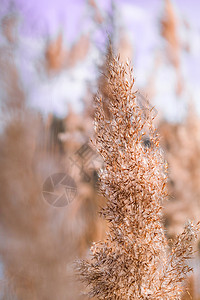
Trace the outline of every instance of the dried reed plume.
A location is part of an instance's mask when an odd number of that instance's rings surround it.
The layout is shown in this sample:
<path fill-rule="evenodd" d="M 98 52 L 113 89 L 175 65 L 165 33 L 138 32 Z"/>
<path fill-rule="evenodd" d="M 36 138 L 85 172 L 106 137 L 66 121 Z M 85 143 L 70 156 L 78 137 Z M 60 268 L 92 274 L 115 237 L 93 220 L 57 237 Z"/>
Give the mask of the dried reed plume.
<path fill-rule="evenodd" d="M 184 224 L 186 219 L 190 219 L 196 222 L 199 220 L 200 192 L 199 180 L 200 168 L 200 146 L 199 148 L 200 138 L 199 134 L 200 126 L 200 121 L 193 108 L 189 108 L 187 116 L 183 123 L 175 124 L 164 122 L 160 123 L 159 131 L 162 136 L 162 144 L 165 151 L 166 157 L 169 164 L 169 190 L 170 198 L 165 207 L 165 215 L 168 234 L 171 238 L 183 231 Z"/>
<path fill-rule="evenodd" d="M 148 300 L 163 299 L 180 299 L 182 288 L 182 283 L 191 269 L 186 262 L 192 255 L 192 241 L 197 237 L 198 227 L 188 223 L 183 233 L 176 238 L 170 252 L 166 239 L 162 222 L 162 202 L 167 196 L 165 187 L 166 183 L 165 165 L 159 145 L 159 138 L 152 123 L 153 119 L 153 110 L 139 104 L 137 98 L 137 93 L 133 91 L 134 80 L 132 76 L 132 69 L 128 64 L 120 64 L 119 59 L 112 56 L 108 59 L 107 87 L 110 91 L 107 95 L 112 94 L 108 102 L 110 115 L 108 120 L 104 111 L 103 104 L 104 99 L 99 95 L 96 99 L 95 130 L 96 134 L 95 144 L 98 151 L 104 159 L 105 167 L 100 174 L 100 188 L 107 201 L 106 207 L 102 209 L 101 213 L 109 223 L 109 229 L 105 241 L 95 243 L 92 249 L 92 261 L 78 261 L 78 271 L 81 277 L 88 287 L 87 294 L 91 297 L 96 297 L 100 299 L 144 299 Z M 148 143 L 146 142 L 148 133 Z"/>
<path fill-rule="evenodd" d="M 162 35 L 165 39 L 167 43 L 166 52 L 166 58 L 167 56 L 169 58 L 169 62 L 175 67 L 176 71 L 177 80 L 176 87 L 176 91 L 177 95 L 181 94 L 181 93 L 183 89 L 183 80 L 181 72 L 180 57 L 181 49 L 181 45 L 177 30 L 178 28 L 178 22 L 177 17 L 175 13 L 173 5 L 171 1 L 172 0 L 165 0 L 165 13 L 163 18 L 161 21 Z"/>
<path fill-rule="evenodd" d="M 40 136 L 43 128 L 41 120 L 37 113 L 26 107 L 25 98 L 18 75 L 17 68 L 10 62 L 6 74 L 9 79 L 9 90 L 3 89 L 5 101 L 1 118 L 0 149 L 0 191 L 1 195 L 0 202 L 0 225 L 1 241 L 0 246 L 1 272 L 3 266 L 3 281 L 1 285 L 0 295 L 1 299 L 9 299 L 28 300 L 44 299 L 53 300 L 80 299 L 78 285 L 74 280 L 71 264 L 78 255 L 80 244 L 78 236 L 79 228 L 79 219 L 74 219 L 71 215 L 71 205 L 57 209 L 49 205 L 42 197 L 42 184 L 48 176 L 61 170 L 58 161 L 60 157 L 52 157 L 44 145 L 44 136 Z"/>
<path fill-rule="evenodd" d="M 103 238 L 105 234 L 105 220 L 99 217 L 98 212 L 98 206 L 104 204 L 105 200 L 102 196 L 98 194 L 96 187 L 97 175 L 97 171 L 103 162 L 97 153 L 91 147 L 89 140 L 93 134 L 93 121 L 91 108 L 94 108 L 91 104 L 92 98 L 90 94 L 87 94 L 87 101 L 90 103 L 85 103 L 84 111 L 81 115 L 74 112 L 70 106 L 68 113 L 64 121 L 65 127 L 65 132 L 59 135 L 61 141 L 64 149 L 64 154 L 62 163 L 68 171 L 69 170 L 76 183 L 78 191 L 78 199 L 71 204 L 71 213 L 81 224 L 79 229 L 79 233 L 83 251 L 84 254 L 89 249 L 93 241 L 96 241 Z"/>

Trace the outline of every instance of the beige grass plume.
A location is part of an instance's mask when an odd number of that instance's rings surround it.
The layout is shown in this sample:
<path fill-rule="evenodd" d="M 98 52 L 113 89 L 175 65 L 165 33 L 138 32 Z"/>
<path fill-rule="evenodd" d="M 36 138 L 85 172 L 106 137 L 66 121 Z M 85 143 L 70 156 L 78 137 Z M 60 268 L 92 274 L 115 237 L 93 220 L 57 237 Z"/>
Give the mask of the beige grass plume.
<path fill-rule="evenodd" d="M 184 85 L 181 70 L 180 58 L 181 52 L 181 44 L 180 39 L 178 33 L 178 21 L 173 4 L 170 0 L 165 0 L 165 13 L 162 20 L 161 21 L 161 32 L 167 43 L 166 48 L 166 55 L 169 59 L 169 61 L 174 67 L 176 71 L 177 80 L 177 84 L 176 91 L 177 95 L 181 94 Z"/>
<path fill-rule="evenodd" d="M 182 288 L 182 282 L 191 269 L 186 262 L 190 257 L 193 251 L 191 246 L 192 240 L 196 238 L 198 227 L 188 223 L 183 233 L 175 239 L 170 252 L 166 239 L 162 222 L 162 202 L 166 197 L 166 179 L 165 165 L 159 145 L 159 138 L 152 123 L 154 116 L 153 111 L 141 105 L 137 99 L 137 93 L 133 91 L 134 80 L 132 74 L 132 70 L 128 64 L 120 64 L 119 59 L 111 56 L 108 61 L 108 67 L 109 71 L 107 77 L 109 91 L 107 95 L 112 94 L 108 102 L 110 114 L 108 119 L 104 111 L 103 100 L 100 94 L 96 99 L 96 106 L 95 125 L 96 139 L 95 144 L 98 151 L 104 159 L 105 167 L 100 173 L 100 188 L 107 201 L 107 205 L 100 211 L 109 223 L 109 231 L 104 241 L 95 243 L 92 249 L 92 256 L 91 261 L 78 261 L 78 270 L 83 280 L 88 286 L 87 292 L 90 297 L 95 296 L 99 299 L 146 299 L 151 300 L 160 299 L 180 299 Z M 145 142 L 148 134 L 148 143 Z"/>
<path fill-rule="evenodd" d="M 71 264 L 78 255 L 80 243 L 76 233 L 79 229 L 79 220 L 69 219 L 71 209 L 70 205 L 57 209 L 49 205 L 42 197 L 42 186 L 45 179 L 53 173 L 60 172 L 59 157 L 54 157 L 43 147 L 45 142 L 41 133 L 44 127 L 38 114 L 26 106 L 25 95 L 21 88 L 21 84 L 16 67 L 9 58 L 7 71 L 3 69 L 9 82 L 9 90 L 3 89 L 5 100 L 1 117 L 0 148 L 0 227 L 1 241 L 0 246 L 1 272 L 3 267 L 3 279 L 0 283 L 1 287 L 0 294 L 1 299 L 35 300 L 42 299 L 54 300 L 81 299 L 78 294 L 79 286 L 74 280 Z"/>

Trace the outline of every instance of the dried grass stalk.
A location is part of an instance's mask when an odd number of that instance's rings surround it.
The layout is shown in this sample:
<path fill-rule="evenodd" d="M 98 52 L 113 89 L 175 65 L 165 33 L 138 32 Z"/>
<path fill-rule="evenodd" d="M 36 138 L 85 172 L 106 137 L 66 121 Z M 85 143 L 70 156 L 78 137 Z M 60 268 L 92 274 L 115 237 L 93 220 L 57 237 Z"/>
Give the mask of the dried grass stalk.
<path fill-rule="evenodd" d="M 0 230 L 1 238 L 0 249 L 1 269 L 3 265 L 3 281 L 0 282 L 1 286 L 0 295 L 1 299 L 16 299 L 21 300 L 52 299 L 80 299 L 79 295 L 79 285 L 75 282 L 71 265 L 77 255 L 78 257 L 80 242 L 76 233 L 79 229 L 79 220 L 66 218 L 70 215 L 70 205 L 60 209 L 56 209 L 48 204 L 42 197 L 42 186 L 45 179 L 50 175 L 60 171 L 57 157 L 52 157 L 46 150 L 41 139 L 41 119 L 38 114 L 25 107 L 24 99 L 15 102 L 14 97 L 4 105 L 4 113 L 2 121 L 3 125 L 0 135 L 0 192 L 1 196 L 0 201 Z M 15 84 L 11 95 L 15 95 Z M 18 88 L 16 94 L 18 96 Z"/>
<path fill-rule="evenodd" d="M 187 260 L 192 256 L 192 241 L 196 238 L 198 227 L 189 223 L 182 234 L 176 239 L 170 252 L 166 239 L 162 222 L 162 202 L 166 197 L 166 179 L 165 165 L 159 145 L 159 138 L 152 123 L 154 114 L 152 110 L 145 106 L 141 106 L 137 99 L 137 93 L 133 91 L 134 80 L 132 74 L 132 70 L 128 64 L 120 64 L 119 59 L 112 56 L 108 58 L 107 75 L 107 95 L 113 95 L 109 98 L 108 107 L 110 114 L 108 119 L 105 113 L 103 105 L 104 99 L 99 95 L 96 99 L 95 130 L 96 134 L 95 146 L 105 161 L 105 166 L 100 175 L 100 188 L 107 201 L 106 207 L 102 209 L 101 213 L 109 223 L 109 229 L 105 241 L 95 243 L 92 249 L 92 261 L 78 261 L 78 270 L 82 278 L 88 286 L 87 294 L 91 297 L 95 296 L 99 299 L 146 299 L 150 300 L 161 299 L 179 299 L 182 291 L 182 282 L 191 269 L 187 264 Z M 149 143 L 144 142 L 148 133 Z"/>

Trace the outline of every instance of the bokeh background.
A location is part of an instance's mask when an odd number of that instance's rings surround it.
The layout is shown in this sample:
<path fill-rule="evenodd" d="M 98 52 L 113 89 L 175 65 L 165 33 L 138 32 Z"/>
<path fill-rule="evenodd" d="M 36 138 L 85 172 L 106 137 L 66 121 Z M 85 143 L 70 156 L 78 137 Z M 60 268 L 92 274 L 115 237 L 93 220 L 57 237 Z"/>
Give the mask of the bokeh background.
<path fill-rule="evenodd" d="M 137 87 L 145 91 L 146 95 L 153 101 L 167 119 L 179 122 L 185 115 L 188 102 L 192 101 L 198 105 L 199 89 L 198 79 L 199 75 L 199 59 L 200 42 L 199 37 L 200 23 L 198 13 L 199 5 L 197 0 L 192 2 L 179 0 L 169 1 L 156 0 L 148 1 L 127 0 L 123 1 L 86 1 L 82 0 L 76 1 L 45 1 L 2 0 L 0 12 L 1 22 L 1 48 L 12 48 L 14 58 L 20 71 L 20 77 L 27 94 L 30 104 L 47 114 L 51 112 L 63 117 L 67 112 L 67 104 L 72 103 L 74 109 L 79 112 L 83 109 L 82 99 L 87 93 L 88 88 L 95 90 L 97 79 L 99 75 L 98 68 L 105 55 L 108 36 L 112 39 L 114 47 L 120 52 L 122 59 L 131 59 L 134 68 Z"/>
<path fill-rule="evenodd" d="M 10 101 L 10 108 L 24 101 L 31 111 L 38 111 L 49 137 L 44 134 L 42 139 L 46 141 L 51 158 L 44 152 L 36 158 L 40 182 L 54 171 L 67 170 L 75 178 L 78 189 L 78 199 L 59 211 L 41 204 L 31 204 L 31 212 L 35 210 L 40 217 L 40 226 L 34 214 L 24 220 L 20 214 L 14 223 L 10 220 L 19 214 L 16 204 L 7 192 L 8 202 L 1 200 L 0 209 L 4 212 L 0 215 L 1 243 L 0 251 L 1 257 L 2 299 L 80 299 L 72 290 L 80 291 L 78 285 L 70 277 L 72 273 L 71 263 L 77 257 L 87 256 L 92 242 L 104 238 L 107 225 L 97 217 L 98 208 L 106 202 L 97 192 L 98 169 L 104 164 L 95 154 L 89 142 L 93 135 L 93 98 L 99 87 L 103 94 L 102 72 L 106 71 L 105 64 L 108 45 L 111 44 L 115 54 L 119 54 L 122 62 L 131 61 L 135 78 L 135 87 L 151 105 L 156 107 L 156 125 L 160 134 L 165 157 L 169 165 L 169 200 L 164 207 L 164 221 L 169 239 L 180 233 L 188 219 L 196 221 L 200 220 L 200 105 L 200 20 L 199 15 L 200 3 L 196 0 L 98 0 L 42 0 L 0 0 L 0 95 L 1 115 L 4 115 L 4 103 Z M 188 280 L 189 293 L 185 292 L 183 299 L 200 299 L 200 276 L 199 243 L 196 244 L 196 258 L 192 263 L 195 271 Z M 21 140 L 28 148 L 22 151 L 17 142 L 17 135 L 11 135 L 5 146 L 21 151 L 26 155 L 30 145 L 25 143 L 32 137 L 34 124 L 38 125 L 38 120 L 24 122 L 27 132 Z M 55 282 L 49 291 L 44 279 Z M 17 191 L 20 195 L 19 182 L 13 180 Z M 14 170 L 13 164 L 9 163 L 2 166 Z M 5 182 L 12 182 L 12 170 Z M 25 263 L 17 263 L 23 253 Z M 23 206 L 23 214 L 28 216 L 27 207 Z M 51 253 L 44 259 L 46 248 Z M 1 132 L 5 129 L 1 118 Z M 25 199 L 29 190 L 23 193 Z M 60 265 L 68 266 L 63 270 Z M 81 156 L 84 151 L 88 156 Z"/>

